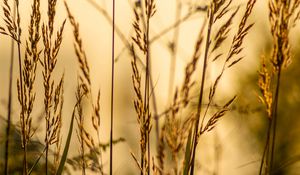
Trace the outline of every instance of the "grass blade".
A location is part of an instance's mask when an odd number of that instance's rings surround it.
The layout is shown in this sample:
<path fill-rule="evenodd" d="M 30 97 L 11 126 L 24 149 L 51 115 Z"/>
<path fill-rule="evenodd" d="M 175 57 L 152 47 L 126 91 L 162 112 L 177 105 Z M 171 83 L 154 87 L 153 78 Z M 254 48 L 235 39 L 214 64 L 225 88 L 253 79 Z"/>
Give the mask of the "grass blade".
<path fill-rule="evenodd" d="M 42 152 L 34 163 L 32 167 L 30 169 L 28 173 L 28 175 L 32 175 L 31 174 L 36 166 L 38 165 L 39 161 L 44 154 L 46 150 L 46 147 L 45 147 Z"/>
<path fill-rule="evenodd" d="M 190 160 L 191 156 L 191 143 L 192 133 L 190 130 L 190 133 L 189 133 L 187 142 L 185 152 L 184 166 L 184 170 L 183 175 L 188 175 L 189 169 Z"/>
<path fill-rule="evenodd" d="M 63 171 L 65 163 L 66 162 L 69 149 L 72 134 L 73 130 L 73 126 L 75 114 L 75 108 L 74 108 L 71 120 L 70 126 L 69 128 L 68 135 L 64 149 L 61 159 L 58 169 L 56 173 L 56 175 L 61 175 Z"/>

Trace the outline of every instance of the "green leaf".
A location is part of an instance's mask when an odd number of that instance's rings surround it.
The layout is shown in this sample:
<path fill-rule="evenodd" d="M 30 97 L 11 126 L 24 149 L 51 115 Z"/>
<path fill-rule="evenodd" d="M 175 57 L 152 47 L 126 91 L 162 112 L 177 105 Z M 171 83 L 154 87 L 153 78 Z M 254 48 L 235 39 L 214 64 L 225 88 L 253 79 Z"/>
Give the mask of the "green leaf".
<path fill-rule="evenodd" d="M 191 156 L 191 143 L 192 133 L 192 129 L 189 133 L 187 142 L 186 147 L 185 155 L 184 164 L 184 170 L 183 175 L 188 175 L 189 171 L 190 160 Z"/>
<path fill-rule="evenodd" d="M 68 152 L 72 136 L 73 128 L 74 119 L 75 115 L 75 108 L 74 108 L 72 116 L 70 125 L 68 135 L 64 149 L 60 163 L 58 169 L 56 173 L 56 175 L 61 175 L 63 171 L 65 163 L 66 163 Z"/>

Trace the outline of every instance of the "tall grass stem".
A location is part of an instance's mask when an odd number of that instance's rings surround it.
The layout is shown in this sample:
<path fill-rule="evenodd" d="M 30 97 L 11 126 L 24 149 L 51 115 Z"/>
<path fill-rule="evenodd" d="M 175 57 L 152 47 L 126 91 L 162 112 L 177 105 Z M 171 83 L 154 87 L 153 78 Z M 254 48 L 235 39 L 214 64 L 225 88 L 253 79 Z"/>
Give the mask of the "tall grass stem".
<path fill-rule="evenodd" d="M 115 67 L 114 63 L 115 53 L 115 0 L 113 0 L 112 13 L 112 49 L 112 56 L 111 60 L 112 64 L 111 75 L 111 115 L 110 138 L 110 175 L 112 175 L 113 167 L 113 130 L 114 122 L 113 124 L 114 118 L 114 83 L 114 79 Z"/>
<path fill-rule="evenodd" d="M 195 174 L 194 173 L 195 159 L 197 143 L 198 143 L 198 134 L 199 126 L 201 111 L 201 106 L 203 99 L 204 90 L 206 73 L 207 67 L 208 54 L 209 50 L 211 33 L 213 23 L 214 15 L 212 9 L 210 9 L 209 14 L 209 22 L 208 27 L 206 40 L 205 47 L 205 52 L 202 70 L 202 75 L 200 87 L 199 97 L 198 101 L 196 117 L 195 126 L 194 136 L 193 140 L 193 144 L 191 164 L 191 172 L 190 170 L 191 175 Z"/>
<path fill-rule="evenodd" d="M 9 91 L 7 111 L 7 123 L 6 134 L 5 151 L 5 160 L 4 171 L 5 175 L 8 175 L 9 173 L 8 167 L 9 149 L 9 145 L 11 122 L 11 114 L 12 106 L 11 108 L 12 102 L 12 88 L 13 76 L 14 52 L 14 42 L 15 42 L 13 38 L 11 38 L 11 44 L 10 63 L 9 80 Z M 14 3 L 13 10 L 13 19 L 15 22 L 16 14 L 15 16 L 16 10 L 16 6 Z"/>

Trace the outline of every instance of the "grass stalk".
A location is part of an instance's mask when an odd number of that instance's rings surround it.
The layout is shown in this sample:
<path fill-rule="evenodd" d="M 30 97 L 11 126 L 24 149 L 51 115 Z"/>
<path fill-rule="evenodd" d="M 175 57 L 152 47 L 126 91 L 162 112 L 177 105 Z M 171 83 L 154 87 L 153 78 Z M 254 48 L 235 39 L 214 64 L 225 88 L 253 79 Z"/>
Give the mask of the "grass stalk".
<path fill-rule="evenodd" d="M 115 0 L 113 0 L 112 13 L 112 48 L 111 69 L 111 114 L 110 131 L 110 175 L 112 175 L 113 171 L 113 135 L 114 117 L 114 81 L 115 65 L 114 61 L 115 57 Z"/>
<path fill-rule="evenodd" d="M 27 151 L 26 134 L 24 133 L 22 133 L 23 145 L 23 154 L 24 152 L 23 159 L 23 174 L 26 175 L 27 175 L 28 168 L 27 165 Z M 20 44 L 19 41 L 17 45 L 18 51 L 19 64 L 20 78 L 20 84 L 21 90 L 20 88 L 21 94 L 21 95 L 22 97 L 23 96 L 23 86 L 22 76 L 21 53 Z M 20 114 L 23 116 L 21 120 L 23 120 L 22 123 L 25 123 L 24 114 Z M 22 100 L 23 102 L 23 97 L 22 98 L 21 96 L 21 102 Z M 23 109 L 22 112 L 20 113 L 23 113 Z"/>
<path fill-rule="evenodd" d="M 200 121 L 201 109 L 202 101 L 203 101 L 205 81 L 206 74 L 209 48 L 210 48 L 210 44 L 211 32 L 213 23 L 214 15 L 212 9 L 209 9 L 209 21 L 208 25 L 207 32 L 205 47 L 204 60 L 203 62 L 202 73 L 199 96 L 198 101 L 196 116 L 194 132 L 192 148 L 191 169 L 190 173 L 193 174 L 194 174 L 195 159 L 197 144 L 198 144 L 198 133 Z"/>
<path fill-rule="evenodd" d="M 48 0 L 48 21 L 42 25 L 42 36 L 44 47 L 43 54 L 44 52 L 44 58 L 40 62 L 43 68 L 42 74 L 43 72 L 44 98 L 45 122 L 45 145 L 46 149 L 45 164 L 45 174 L 48 175 L 49 163 L 49 152 L 50 146 L 55 143 L 60 141 L 61 112 L 63 102 L 63 98 L 61 98 L 63 91 L 63 75 L 60 79 L 60 81 L 57 85 L 53 76 L 57 63 L 58 57 L 57 58 L 62 43 L 63 37 L 64 26 L 66 21 L 64 20 L 61 25 L 59 29 L 55 31 L 54 25 L 56 14 L 56 8 L 57 0 Z"/>
<path fill-rule="evenodd" d="M 146 43 L 147 47 L 146 56 L 146 70 L 145 87 L 145 94 L 144 99 L 145 97 L 144 103 L 145 111 L 147 111 L 147 112 L 146 116 L 150 116 L 150 108 L 149 104 L 150 100 L 149 101 L 150 95 L 150 88 L 149 90 L 150 84 L 150 57 L 149 40 L 149 32 L 150 22 L 150 18 L 147 17 L 146 28 L 146 39 L 147 39 Z M 149 144 L 150 140 L 149 133 L 147 132 L 145 132 L 145 138 L 147 138 L 148 146 L 148 160 L 147 158 L 148 165 L 148 169 L 150 166 L 150 142 Z M 150 174 L 150 171 L 146 171 L 148 172 L 148 175 Z"/>
<path fill-rule="evenodd" d="M 154 86 L 153 79 L 150 73 L 150 85 L 152 93 L 151 94 L 152 98 L 153 112 L 155 123 L 155 132 L 157 144 L 157 148 L 159 145 L 159 139 L 160 131 L 159 116 L 157 106 L 156 93 L 155 95 Z M 151 69 L 151 66 L 150 67 Z"/>
<path fill-rule="evenodd" d="M 273 125 L 272 128 L 272 143 L 271 148 L 270 163 L 269 167 L 270 169 L 270 173 L 272 173 L 274 165 L 275 154 L 276 136 L 277 123 L 278 113 L 279 93 L 280 84 L 281 76 L 281 66 L 279 66 L 277 74 L 276 88 L 275 92 L 273 113 L 272 120 Z"/>
<path fill-rule="evenodd" d="M 6 132 L 5 151 L 5 160 L 4 171 L 5 175 L 8 175 L 9 173 L 8 165 L 9 153 L 9 144 L 10 138 L 11 120 L 12 101 L 12 89 L 13 75 L 13 71 L 14 65 L 13 67 L 14 61 L 14 44 L 15 42 L 13 38 L 11 38 L 11 50 L 10 57 L 11 55 L 10 62 L 9 81 L 8 103 L 7 110 L 8 114 L 7 115 L 7 125 Z M 16 14 L 15 16 L 16 10 L 16 6 L 14 3 L 13 10 L 13 19 L 15 22 Z"/>
<path fill-rule="evenodd" d="M 279 94 L 281 83 L 281 77 L 282 69 L 288 66 L 291 59 L 291 49 L 290 45 L 289 34 L 291 30 L 295 26 L 297 22 L 300 18 L 300 3 L 297 1 L 287 1 L 281 0 L 277 1 L 273 0 L 269 0 L 269 20 L 271 28 L 271 32 L 273 39 L 273 51 L 271 59 L 270 57 L 270 62 L 272 66 L 272 72 L 274 76 L 272 84 L 273 88 L 271 92 L 269 92 L 273 97 L 268 104 L 267 108 L 270 112 L 271 124 L 271 129 L 268 129 L 268 138 L 270 139 L 269 143 L 268 163 L 266 164 L 267 168 L 267 174 L 271 174 L 274 173 L 275 159 L 276 135 L 277 129 Z"/>
<path fill-rule="evenodd" d="M 19 73 L 20 91 L 20 99 L 22 104 L 24 103 L 24 99 L 23 99 L 25 94 L 24 93 L 23 87 L 22 64 L 21 47 L 21 33 L 20 22 L 19 5 L 19 1 L 17 0 L 14 2 L 17 4 L 15 4 L 17 19 L 17 26 L 18 26 L 16 30 L 17 30 L 18 36 L 17 48 L 19 65 Z M 23 144 L 23 154 L 24 152 L 23 159 L 23 174 L 27 175 L 27 144 Z M 22 123 L 25 123 L 24 112 L 23 106 L 22 105 L 21 116 L 21 120 L 23 120 Z M 22 137 L 23 143 L 25 143 L 27 138 L 26 137 L 26 133 L 22 133 Z"/>
<path fill-rule="evenodd" d="M 259 174 L 260 175 L 262 175 L 263 171 L 264 162 L 265 163 L 269 162 L 268 161 L 269 153 L 269 145 L 271 130 L 272 123 L 271 119 L 269 119 L 268 124 L 267 136 L 266 141 L 264 148 L 264 149 L 260 165 Z M 267 167 L 266 165 L 265 172 L 267 172 Z"/>

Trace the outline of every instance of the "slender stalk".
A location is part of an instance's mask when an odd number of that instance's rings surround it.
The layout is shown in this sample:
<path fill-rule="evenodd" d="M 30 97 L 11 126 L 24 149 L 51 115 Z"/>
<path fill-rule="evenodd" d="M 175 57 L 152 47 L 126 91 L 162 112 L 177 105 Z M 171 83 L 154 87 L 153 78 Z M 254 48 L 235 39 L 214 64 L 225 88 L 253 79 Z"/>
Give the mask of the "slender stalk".
<path fill-rule="evenodd" d="M 147 113 L 146 116 L 150 116 L 148 115 L 149 113 L 149 47 L 148 43 L 149 29 L 149 20 L 147 17 L 146 31 L 146 35 L 147 41 L 146 46 L 147 44 L 146 59 L 146 69 L 145 82 L 144 99 L 144 110 L 148 112 Z M 141 167 L 144 168 L 144 163 L 145 163 L 144 159 L 144 155 L 142 153 L 141 155 Z M 149 141 L 148 135 L 147 132 L 149 131 L 146 131 L 144 136 L 147 140 L 148 143 Z M 142 169 L 141 174 L 144 174 L 144 170 L 143 171 Z M 148 154 L 148 158 L 150 157 Z M 148 152 L 149 154 L 149 149 Z M 149 158 L 148 161 L 150 160 Z M 144 119 L 146 119 L 145 117 Z M 144 121 L 143 122 L 144 124 Z"/>
<path fill-rule="evenodd" d="M 85 145 L 84 141 L 83 137 L 84 139 L 84 127 L 83 129 L 84 125 L 83 127 L 84 123 L 84 117 L 82 117 L 82 110 L 79 104 L 79 108 L 78 110 L 80 114 L 79 121 L 80 119 L 80 126 L 81 124 L 79 131 L 80 129 L 79 133 L 80 131 L 80 145 L 81 149 L 80 147 L 81 153 L 81 161 L 82 171 L 82 175 L 86 175 L 86 169 L 85 154 L 85 149 L 84 145 Z"/>
<path fill-rule="evenodd" d="M 146 2 L 144 10 L 142 5 L 141 8 L 142 8 L 141 17 L 142 18 L 145 31 L 145 35 L 146 41 L 145 40 L 146 50 L 146 61 L 145 70 L 146 76 L 145 74 L 144 104 L 144 111 L 146 111 L 146 113 L 142 122 L 144 126 L 146 121 L 144 120 L 149 120 L 148 117 L 150 117 L 150 103 L 149 105 L 150 99 L 150 85 L 152 84 L 151 80 L 151 76 L 150 69 L 151 71 L 150 52 L 150 44 L 149 40 L 150 32 L 150 21 L 151 15 L 146 13 L 149 12 L 147 13 L 151 13 L 151 8 L 152 8 L 148 1 L 148 6 Z M 150 141 L 149 126 L 146 126 L 144 134 L 145 141 L 147 142 L 145 146 L 145 152 L 141 154 L 141 166 L 142 168 L 141 175 L 145 173 L 145 169 L 148 175 L 150 174 L 150 162 L 151 158 L 150 157 Z M 156 126 L 158 130 L 158 120 L 156 120 Z M 147 153 L 147 162 L 145 161 L 145 157 Z M 146 167 L 146 163 L 148 163 L 148 167 Z M 146 12 L 145 16 L 143 12 Z M 156 132 L 157 136 L 158 132 Z"/>
<path fill-rule="evenodd" d="M 265 145 L 262 157 L 260 166 L 259 175 L 262 175 L 262 173 L 264 162 L 267 162 L 266 158 L 267 160 L 269 156 L 269 147 L 270 137 L 271 131 L 272 121 L 270 118 L 268 124 L 267 136 Z M 266 170 L 265 172 L 267 172 Z"/>
<path fill-rule="evenodd" d="M 154 114 L 155 126 L 157 145 L 158 148 L 159 142 L 159 133 L 160 135 L 159 128 L 160 130 L 159 123 L 159 116 L 157 106 L 156 97 L 154 89 L 153 77 L 152 79 L 151 73 L 152 71 L 150 70 L 150 85 L 152 93 L 151 92 L 152 100 L 153 110 Z M 151 61 L 150 60 L 150 66 L 151 65 Z M 150 67 L 151 70 L 151 66 Z"/>
<path fill-rule="evenodd" d="M 203 100 L 203 96 L 205 81 L 205 79 L 207 67 L 208 54 L 209 50 L 211 33 L 214 17 L 214 15 L 212 9 L 209 9 L 209 20 L 208 29 L 207 33 L 205 50 L 204 61 L 202 71 L 202 77 L 200 86 L 199 101 L 198 99 L 197 111 L 196 115 L 195 128 L 193 142 L 191 165 L 191 172 L 190 170 L 191 175 L 195 174 L 194 173 L 195 157 L 197 144 L 198 142 L 198 134 L 200 118 L 201 110 L 201 105 Z"/>
<path fill-rule="evenodd" d="M 113 109 L 114 101 L 114 67 L 115 49 L 115 0 L 113 0 L 112 15 L 113 13 L 112 26 L 112 56 L 111 60 L 112 64 L 111 83 L 111 118 L 110 140 L 110 175 L 112 175 L 113 167 L 113 132 L 113 123 L 114 115 L 113 117 L 114 107 Z"/>
<path fill-rule="evenodd" d="M 48 175 L 48 163 L 49 147 L 49 140 L 48 131 L 50 127 L 48 120 L 47 122 L 48 118 L 50 118 L 49 115 L 50 114 L 49 107 L 47 107 L 46 110 L 46 114 L 47 118 L 45 122 L 46 122 L 46 130 L 45 139 L 45 143 L 46 147 L 45 145 L 46 150 L 45 159 L 45 174 Z"/>
<path fill-rule="evenodd" d="M 18 37 L 17 48 L 18 54 L 19 68 L 19 72 L 20 90 L 20 96 L 21 104 L 25 103 L 24 102 L 24 98 L 23 81 L 22 70 L 22 66 L 21 47 L 21 35 L 20 22 L 19 5 L 19 1 L 15 1 L 14 10 L 16 14 L 17 26 L 16 30 L 17 30 Z M 27 175 L 27 154 L 26 133 L 22 133 L 22 139 L 25 144 L 23 146 L 23 153 L 24 151 L 23 160 L 23 174 Z M 22 123 L 25 123 L 24 112 L 24 111 L 22 108 L 21 113 L 21 120 L 23 120 Z M 24 108 L 23 106 L 21 107 Z"/>
<path fill-rule="evenodd" d="M 278 112 L 279 94 L 280 83 L 281 77 L 281 64 L 278 69 L 277 76 L 276 88 L 275 95 L 273 113 L 272 119 L 273 123 L 272 138 L 271 152 L 270 159 L 270 173 L 272 173 L 274 165 L 273 166 L 275 157 L 274 153 L 275 151 L 276 133 L 277 124 Z"/>
<path fill-rule="evenodd" d="M 21 56 L 20 41 L 19 43 L 18 41 L 17 47 L 18 45 L 18 51 L 19 63 L 20 79 L 21 95 L 21 99 L 23 102 L 23 86 L 22 73 Z M 22 146 L 24 146 L 23 151 L 24 151 L 23 164 L 23 174 L 27 175 L 27 168 L 28 170 L 27 165 L 27 143 L 26 143 Z M 24 142 L 26 142 L 25 138 L 26 139 L 27 139 L 25 133 L 24 133 L 22 137 L 23 137 Z M 20 36 L 19 38 L 19 42 L 20 40 Z M 23 115 L 25 114 L 20 114 Z M 24 120 L 24 116 L 23 119 Z M 24 122 L 26 121 L 22 121 Z"/>
<path fill-rule="evenodd" d="M 148 47 L 147 53 L 146 60 L 147 58 L 146 71 L 146 79 L 148 79 L 147 84 L 147 95 L 146 93 L 147 99 L 147 117 L 150 117 L 150 88 L 151 84 L 152 84 L 150 79 L 151 75 L 151 66 L 150 55 L 149 40 L 147 39 L 147 49 Z M 148 130 L 147 129 L 146 136 L 148 144 L 147 145 L 148 153 L 147 157 L 148 156 L 147 160 L 148 166 L 147 174 L 150 175 L 150 159 L 151 161 L 150 154 L 150 135 Z M 159 132 L 159 125 L 158 120 L 155 120 L 156 124 L 156 137 L 158 136 Z M 149 19 L 147 22 L 147 37 L 148 39 L 149 33 Z M 155 90 L 153 89 L 152 89 L 153 91 Z M 149 118 L 145 119 L 148 120 L 148 119 Z M 154 103 L 154 100 L 153 101 Z"/>
<path fill-rule="evenodd" d="M 28 175 L 32 175 L 31 174 L 36 166 L 38 165 L 39 161 L 44 154 L 46 150 L 46 147 L 45 147 L 42 152 L 41 152 L 39 156 L 34 163 L 30 169 L 29 168 Z"/>
<path fill-rule="evenodd" d="M 11 124 L 11 114 L 12 106 L 11 108 L 12 100 L 12 89 L 13 73 L 14 55 L 14 39 L 11 39 L 11 54 L 10 63 L 9 80 L 9 91 L 7 111 L 8 111 L 7 118 L 6 138 L 5 147 L 5 167 L 4 171 L 5 175 L 8 175 L 9 173 L 8 166 L 9 148 L 9 140 Z M 15 20 L 16 14 L 15 16 L 16 11 L 16 7 L 14 4 L 13 13 L 13 18 L 14 22 Z"/>
<path fill-rule="evenodd" d="M 146 28 L 146 39 L 147 39 L 146 43 L 147 47 L 146 58 L 146 80 L 145 86 L 146 84 L 145 91 L 145 102 L 147 109 L 147 117 L 151 116 L 150 115 L 150 104 L 149 106 L 150 98 L 149 100 L 150 92 L 149 90 L 150 86 L 150 54 L 149 37 L 150 21 L 150 17 L 147 17 Z M 147 133 L 148 145 L 148 168 L 150 169 L 150 137 L 148 131 L 145 133 Z M 148 175 L 150 175 L 150 170 L 149 170 L 147 171 Z M 146 8 L 148 8 L 147 6 Z"/>

